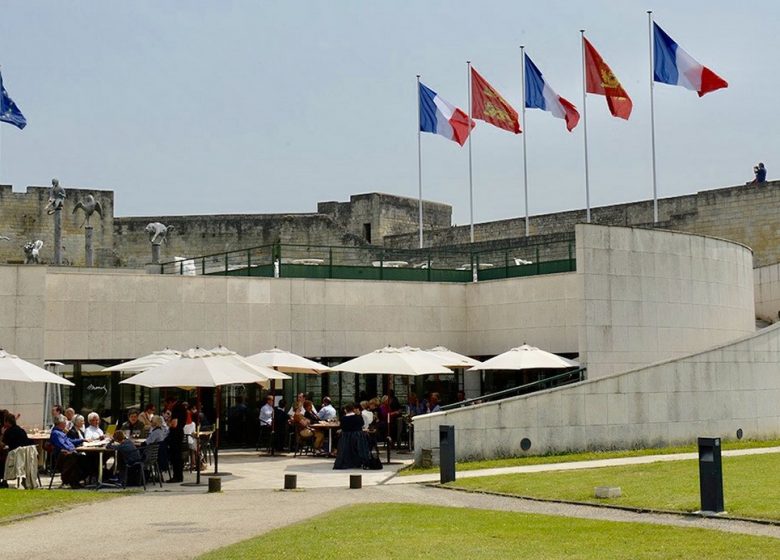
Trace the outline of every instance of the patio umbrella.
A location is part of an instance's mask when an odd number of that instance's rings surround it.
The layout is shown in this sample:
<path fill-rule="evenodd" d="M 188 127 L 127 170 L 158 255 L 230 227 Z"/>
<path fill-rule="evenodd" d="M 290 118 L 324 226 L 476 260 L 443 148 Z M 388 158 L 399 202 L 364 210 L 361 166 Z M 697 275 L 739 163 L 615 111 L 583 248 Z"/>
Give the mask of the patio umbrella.
<path fill-rule="evenodd" d="M 330 368 L 333 371 L 342 371 L 365 374 L 383 374 L 415 376 L 433 374 L 450 374 L 455 373 L 443 365 L 441 359 L 418 348 L 408 347 L 399 348 L 387 346 Z"/>
<path fill-rule="evenodd" d="M 149 387 L 171 387 L 190 388 L 215 387 L 217 395 L 216 441 L 214 453 L 215 465 L 215 473 L 218 472 L 219 427 L 220 409 L 220 387 L 224 385 L 250 383 L 266 384 L 270 378 L 289 377 L 268 368 L 254 365 L 248 362 L 241 356 L 224 347 L 220 346 L 212 350 L 206 350 L 198 347 L 182 352 L 178 359 L 174 359 L 140 373 L 120 382 L 122 384 L 131 384 Z M 198 459 L 197 484 L 200 484 L 200 462 Z"/>
<path fill-rule="evenodd" d="M 275 369 L 280 372 L 289 373 L 318 374 L 328 371 L 328 367 L 324 365 L 287 351 L 275 347 L 246 357 L 246 360 L 255 365 L 260 365 Z"/>
<path fill-rule="evenodd" d="M 103 369 L 104 372 L 114 372 L 139 373 L 178 358 L 181 356 L 181 352 L 168 348 L 161 350 L 155 351 L 150 354 L 125 362 Z"/>
<path fill-rule="evenodd" d="M 481 365 L 470 368 L 468 371 L 486 370 L 513 370 L 536 369 L 561 369 L 565 368 L 578 367 L 579 363 L 529 345 L 523 344 L 522 346 L 514 348 L 485 361 Z"/>
<path fill-rule="evenodd" d="M 15 355 L 9 354 L 0 348 L 0 381 L 13 381 L 33 383 L 51 383 L 61 385 L 73 386 L 73 383 L 32 363 L 26 361 Z"/>
<path fill-rule="evenodd" d="M 446 367 L 455 368 L 464 368 L 478 366 L 482 362 L 450 350 L 443 346 L 438 346 L 425 351 L 440 358 Z"/>
<path fill-rule="evenodd" d="M 284 373 L 307 374 L 320 374 L 329 369 L 327 366 L 282 349 L 275 347 L 247 357 L 247 361 L 256 365 L 261 365 Z M 273 415 L 271 425 L 271 436 L 273 442 L 274 440 L 276 431 L 275 420 L 275 415 Z M 271 386 L 271 394 L 275 394 L 275 383 L 272 379 Z M 274 445 L 271 445 L 271 454 L 274 455 Z"/>

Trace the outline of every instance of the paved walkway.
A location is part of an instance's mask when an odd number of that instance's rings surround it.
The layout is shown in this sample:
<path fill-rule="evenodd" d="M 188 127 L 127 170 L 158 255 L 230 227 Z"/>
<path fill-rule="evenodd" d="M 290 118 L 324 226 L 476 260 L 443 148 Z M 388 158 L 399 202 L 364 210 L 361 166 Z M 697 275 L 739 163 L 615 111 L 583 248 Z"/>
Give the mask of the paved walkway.
<path fill-rule="evenodd" d="M 647 463 L 698 459 L 698 453 L 683 453 L 679 454 L 655 455 L 645 456 L 558 463 L 482 469 L 470 471 L 457 471 L 457 478 L 470 478 L 484 476 L 491 476 L 505 474 L 573 470 L 626 465 L 649 464 Z M 408 483 L 427 483 L 439 481 L 439 473 L 418 475 L 400 476 L 390 481 L 391 484 Z M 780 447 L 770 447 L 766 448 L 759 448 L 723 451 L 722 456 L 726 457 L 772 453 L 780 453 Z"/>
<path fill-rule="evenodd" d="M 381 471 L 332 471 L 332 460 L 312 458 L 267 457 L 248 452 L 222 454 L 220 469 L 234 474 L 223 479 L 223 494 L 207 494 L 205 488 L 170 485 L 149 492 L 76 507 L 69 511 L 38 517 L 0 526 L 3 559 L 34 558 L 66 560 L 109 557 L 191 558 L 201 553 L 324 513 L 341 506 L 357 503 L 395 502 L 418 503 L 543 514 L 627 522 L 640 522 L 688 527 L 696 527 L 780 538 L 780 527 L 714 519 L 706 519 L 673 515 L 640 514 L 613 509 L 552 503 L 453 491 L 408 483 L 413 477 L 393 477 L 394 472 L 403 465 L 404 455 Z M 300 491 L 280 492 L 285 474 L 297 474 Z M 349 474 L 363 473 L 363 490 L 348 490 Z M 86 532 L 96 537 L 88 539 L 82 537 Z M 560 469 L 560 464 L 547 466 Z"/>

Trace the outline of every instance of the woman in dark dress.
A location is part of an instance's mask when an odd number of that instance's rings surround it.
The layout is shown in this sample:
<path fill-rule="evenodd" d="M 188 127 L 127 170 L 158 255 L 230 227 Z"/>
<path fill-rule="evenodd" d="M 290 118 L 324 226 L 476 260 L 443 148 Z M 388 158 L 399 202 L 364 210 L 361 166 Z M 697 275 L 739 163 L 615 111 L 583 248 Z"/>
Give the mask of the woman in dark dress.
<path fill-rule="evenodd" d="M 367 437 L 363 430 L 364 421 L 361 415 L 355 413 L 354 405 L 349 404 L 344 407 L 345 414 L 340 418 L 340 424 L 341 434 L 339 439 L 337 456 L 334 465 L 333 469 L 341 469 L 362 468 L 368 465 L 370 457 L 368 442 Z"/>

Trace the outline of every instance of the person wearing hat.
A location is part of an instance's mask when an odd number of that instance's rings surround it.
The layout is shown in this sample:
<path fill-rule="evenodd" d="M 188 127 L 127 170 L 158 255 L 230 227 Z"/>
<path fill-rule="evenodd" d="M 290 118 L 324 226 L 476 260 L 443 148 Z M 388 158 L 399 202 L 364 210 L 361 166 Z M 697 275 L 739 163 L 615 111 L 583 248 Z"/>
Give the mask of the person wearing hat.
<path fill-rule="evenodd" d="M 325 396 L 322 401 L 322 406 L 318 413 L 319 419 L 324 422 L 332 421 L 337 417 L 337 413 L 334 407 L 332 406 L 330 397 Z"/>

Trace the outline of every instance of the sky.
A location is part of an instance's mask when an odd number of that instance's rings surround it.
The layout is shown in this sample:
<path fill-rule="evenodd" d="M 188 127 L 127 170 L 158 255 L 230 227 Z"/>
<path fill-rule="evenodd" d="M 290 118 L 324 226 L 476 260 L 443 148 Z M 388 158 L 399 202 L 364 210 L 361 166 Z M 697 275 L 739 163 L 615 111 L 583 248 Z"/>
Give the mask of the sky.
<path fill-rule="evenodd" d="M 135 2 L 8 0 L 0 20 L 0 63 L 5 87 L 29 121 L 25 130 L 0 124 L 0 182 L 22 193 L 28 185 L 48 186 L 54 176 L 65 186 L 114 190 L 116 216 L 252 213 L 314 212 L 318 201 L 347 200 L 352 193 L 379 192 L 418 197 L 418 104 L 416 77 L 451 103 L 468 110 L 467 59 L 519 111 L 521 95 L 521 44 L 555 90 L 582 110 L 581 28 L 634 100 L 634 110 L 628 122 L 610 116 L 603 96 L 587 96 L 591 206 L 652 198 L 647 9 L 680 47 L 728 81 L 729 87 L 699 98 L 694 91 L 662 84 L 655 85 L 657 172 L 659 198 L 751 181 L 753 165 L 763 160 L 771 178 L 778 167 L 780 116 L 775 99 L 780 80 L 778 47 L 773 31 L 780 28 L 780 3 L 768 1 L 654 1 L 608 0 L 531 2 L 414 0 L 241 1 Z M 537 109 L 525 112 L 530 215 L 585 207 L 583 125 L 567 133 L 563 121 Z M 474 217 L 477 222 L 524 216 L 522 138 L 479 121 L 472 137 Z M 421 135 L 423 198 L 453 205 L 453 223 L 469 222 L 468 148 L 432 134 Z"/>

